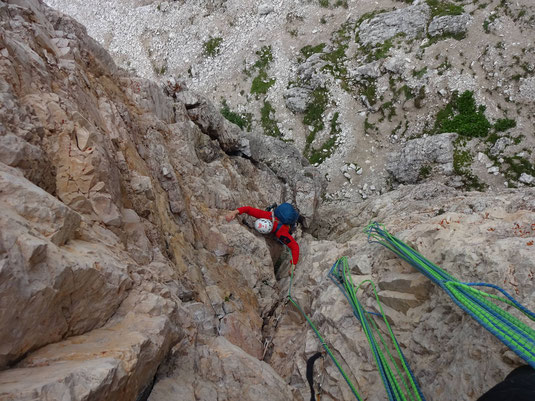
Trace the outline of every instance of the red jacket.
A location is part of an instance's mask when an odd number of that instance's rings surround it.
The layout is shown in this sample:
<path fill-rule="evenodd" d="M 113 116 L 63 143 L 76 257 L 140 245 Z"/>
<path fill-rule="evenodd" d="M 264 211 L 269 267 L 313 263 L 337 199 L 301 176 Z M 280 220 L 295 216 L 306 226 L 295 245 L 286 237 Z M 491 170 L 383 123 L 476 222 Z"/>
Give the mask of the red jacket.
<path fill-rule="evenodd" d="M 283 225 L 277 232 L 277 228 L 280 223 L 277 219 L 273 217 L 273 213 L 268 211 L 263 210 L 254 208 L 249 206 L 239 207 L 238 210 L 240 215 L 244 213 L 256 218 L 264 218 L 270 220 L 274 220 L 272 232 L 276 232 L 275 235 L 277 238 L 291 250 L 292 258 L 292 262 L 295 266 L 298 262 L 299 256 L 299 246 L 293 237 L 289 234 L 289 226 Z"/>

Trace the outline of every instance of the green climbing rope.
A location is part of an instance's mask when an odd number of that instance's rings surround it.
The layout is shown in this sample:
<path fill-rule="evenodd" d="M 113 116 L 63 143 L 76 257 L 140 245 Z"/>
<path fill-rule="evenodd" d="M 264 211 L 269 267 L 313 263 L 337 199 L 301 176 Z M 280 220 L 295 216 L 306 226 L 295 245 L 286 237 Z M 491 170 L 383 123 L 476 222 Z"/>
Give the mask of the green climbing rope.
<path fill-rule="evenodd" d="M 288 293 L 288 298 L 291 302 L 305 318 L 315 333 L 323 347 L 330 357 L 342 375 L 345 381 L 346 381 L 357 400 L 362 401 L 362 399 L 355 387 L 342 367 L 312 321 L 308 316 L 302 309 L 296 301 L 292 296 L 291 292 L 293 283 L 294 275 L 294 265 L 291 263 L 290 281 Z"/>
<path fill-rule="evenodd" d="M 515 308 L 531 320 L 535 322 L 535 314 L 519 303 L 503 289 L 495 285 L 484 283 L 463 283 L 427 259 L 387 231 L 383 225 L 373 222 L 368 225 L 365 230 L 368 234 L 368 241 L 376 242 L 384 246 L 406 261 L 442 288 L 457 305 L 493 334 L 535 369 L 535 330 L 492 301 L 497 301 Z M 492 288 L 502 293 L 504 296 L 495 295 L 479 290 L 473 287 L 483 287 Z"/>
<path fill-rule="evenodd" d="M 332 266 L 329 276 L 342 292 L 352 307 L 354 314 L 360 322 L 373 354 L 389 400 L 398 401 L 424 401 L 424 397 L 404 356 L 387 319 L 379 299 L 375 285 L 371 280 L 364 280 L 357 287 L 353 281 L 346 257 L 342 257 Z M 366 284 L 370 284 L 380 311 L 380 314 L 366 312 L 357 297 L 358 290 Z M 374 315 L 382 318 L 391 340 L 391 346 L 397 354 L 398 363 L 373 317 Z"/>

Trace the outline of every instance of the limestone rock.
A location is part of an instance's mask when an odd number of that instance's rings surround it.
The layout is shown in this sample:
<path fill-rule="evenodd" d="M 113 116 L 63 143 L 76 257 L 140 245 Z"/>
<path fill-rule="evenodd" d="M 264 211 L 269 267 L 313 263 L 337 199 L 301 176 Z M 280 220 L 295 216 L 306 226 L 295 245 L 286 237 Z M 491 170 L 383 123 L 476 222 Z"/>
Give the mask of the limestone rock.
<path fill-rule="evenodd" d="M 513 140 L 511 138 L 505 137 L 500 137 L 492 147 L 490 150 L 490 154 L 493 156 L 497 156 L 504 152 L 505 148 L 508 146 L 513 144 Z"/>
<path fill-rule="evenodd" d="M 300 213 L 304 218 L 305 225 L 309 225 L 314 218 L 315 212 L 323 191 L 324 180 L 320 177 L 319 172 L 312 168 L 306 168 L 308 163 L 294 146 L 289 146 L 280 140 L 275 138 L 262 135 L 252 135 L 249 137 L 251 150 L 251 158 L 266 165 L 284 182 L 290 186 L 291 193 L 287 195 L 285 201 L 289 201 L 295 204 L 298 208 Z"/>
<path fill-rule="evenodd" d="M 446 133 L 425 138 L 414 139 L 407 142 L 402 149 L 398 152 L 391 153 L 388 158 L 387 170 L 393 175 L 396 180 L 403 183 L 414 183 L 418 181 L 420 177 L 420 172 L 422 167 L 428 167 L 434 164 L 438 164 L 445 174 L 451 174 L 453 167 L 453 141 L 458 135 L 451 133 Z"/>
<path fill-rule="evenodd" d="M 376 61 L 371 63 L 370 63 L 360 66 L 351 73 L 351 74 L 357 78 L 377 78 L 382 75 L 381 74 L 380 67 L 380 62 Z"/>
<path fill-rule="evenodd" d="M 218 111 L 213 104 L 205 99 L 200 98 L 196 103 L 189 106 L 186 104 L 190 118 L 201 128 L 202 132 L 208 135 L 213 139 L 217 139 L 224 151 L 230 153 L 237 152 L 241 152 L 246 155 L 250 155 L 248 140 L 243 134 L 237 126 L 227 121 Z"/>
<path fill-rule="evenodd" d="M 273 12 L 274 10 L 274 6 L 270 4 L 265 3 L 258 6 L 258 14 L 261 15 L 267 15 Z"/>
<path fill-rule="evenodd" d="M 155 386 L 148 401 L 178 400 L 194 398 L 207 401 L 215 399 L 222 400 L 256 400 L 260 397 L 268 401 L 284 401 L 293 399 L 293 395 L 285 381 L 273 368 L 264 362 L 252 357 L 227 341 L 222 337 L 218 337 L 204 345 L 198 346 L 196 350 L 184 348 L 175 350 L 171 363 L 176 368 L 171 376 L 162 376 Z"/>
<path fill-rule="evenodd" d="M 397 10 L 383 13 L 362 22 L 359 27 L 359 36 L 360 40 L 363 45 L 375 45 L 383 42 L 400 34 L 404 34 L 410 38 L 425 33 L 430 13 L 429 5 L 423 4 L 410 6 Z"/>
<path fill-rule="evenodd" d="M 429 25 L 428 34 L 432 37 L 440 35 L 450 35 L 457 36 L 466 33 L 468 26 L 472 19 L 469 14 L 463 14 L 459 15 L 450 15 L 437 17 L 433 19 Z"/>
<path fill-rule="evenodd" d="M 322 54 L 320 53 L 314 53 L 309 57 L 301 64 L 299 66 L 297 70 L 297 74 L 299 81 L 303 83 L 304 87 L 311 90 L 315 89 L 323 84 L 325 80 L 325 77 L 321 70 L 327 63 L 321 58 Z"/>
<path fill-rule="evenodd" d="M 534 183 L 535 183 L 535 177 L 526 173 L 522 173 L 519 178 L 519 181 L 526 184 L 530 185 Z"/>
<path fill-rule="evenodd" d="M 311 91 L 310 89 L 299 87 L 292 87 L 287 89 L 284 95 L 286 105 L 292 112 L 297 113 L 303 113 L 306 111 L 309 101 L 310 101 Z"/>

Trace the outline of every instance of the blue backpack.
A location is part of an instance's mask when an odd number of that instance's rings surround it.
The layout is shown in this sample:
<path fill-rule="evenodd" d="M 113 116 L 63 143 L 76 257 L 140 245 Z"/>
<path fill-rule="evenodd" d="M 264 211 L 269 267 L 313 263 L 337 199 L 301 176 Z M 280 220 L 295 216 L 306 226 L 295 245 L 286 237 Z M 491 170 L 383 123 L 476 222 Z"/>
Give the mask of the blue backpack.
<path fill-rule="evenodd" d="M 282 224 L 290 226 L 290 233 L 294 229 L 299 217 L 299 214 L 295 208 L 291 204 L 287 203 L 283 203 L 275 208 L 274 215 Z"/>

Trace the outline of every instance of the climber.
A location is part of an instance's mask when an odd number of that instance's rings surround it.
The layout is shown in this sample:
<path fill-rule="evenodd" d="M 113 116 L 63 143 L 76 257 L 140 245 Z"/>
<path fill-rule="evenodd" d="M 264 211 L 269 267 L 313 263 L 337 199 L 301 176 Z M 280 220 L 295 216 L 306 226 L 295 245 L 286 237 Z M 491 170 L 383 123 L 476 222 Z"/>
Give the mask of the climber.
<path fill-rule="evenodd" d="M 257 218 L 254 225 L 256 230 L 262 234 L 274 233 L 277 239 L 291 250 L 292 258 L 292 264 L 297 265 L 299 257 L 299 246 L 291 234 L 291 227 L 295 225 L 300 215 L 290 203 L 283 203 L 275 208 L 274 212 L 267 210 L 262 210 L 247 206 L 241 207 L 227 214 L 225 217 L 228 222 L 232 221 L 237 215 L 245 213 L 253 217 Z"/>

